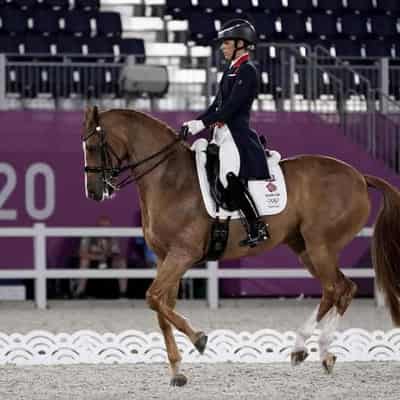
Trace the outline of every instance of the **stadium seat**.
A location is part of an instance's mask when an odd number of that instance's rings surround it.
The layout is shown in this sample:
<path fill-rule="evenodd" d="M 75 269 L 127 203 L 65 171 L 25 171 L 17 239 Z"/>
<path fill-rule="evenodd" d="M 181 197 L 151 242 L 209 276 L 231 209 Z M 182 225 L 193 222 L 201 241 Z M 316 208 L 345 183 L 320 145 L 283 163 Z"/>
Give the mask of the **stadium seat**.
<path fill-rule="evenodd" d="M 43 0 L 42 4 L 41 2 L 41 7 L 43 8 L 50 9 L 55 11 L 68 10 L 70 6 L 69 0 Z"/>
<path fill-rule="evenodd" d="M 229 8 L 234 12 L 239 14 L 247 11 L 254 7 L 251 0 L 230 0 L 229 3 Z"/>
<path fill-rule="evenodd" d="M 0 32 L 2 33 L 23 34 L 27 31 L 28 27 L 27 23 L 28 17 L 23 11 L 7 7 L 3 7 L 5 8 L 0 9 L 0 13 L 1 25 Z"/>
<path fill-rule="evenodd" d="M 281 32 L 285 39 L 302 41 L 306 36 L 306 24 L 305 26 L 306 21 L 304 15 L 292 14 L 291 14 L 281 16 L 282 32 Z"/>
<path fill-rule="evenodd" d="M 284 11 L 284 7 L 282 3 L 282 0 L 258 0 L 258 5 L 260 9 L 268 13 L 280 13 Z"/>
<path fill-rule="evenodd" d="M 317 10 L 323 13 L 333 14 L 337 15 L 341 15 L 343 12 L 343 5 L 342 0 L 318 0 Z"/>
<path fill-rule="evenodd" d="M 341 36 L 349 38 L 355 38 L 360 39 L 364 38 L 368 36 L 367 25 L 367 21 L 366 17 L 359 15 L 352 15 L 346 14 L 341 17 L 341 24 L 340 22 L 341 30 Z"/>
<path fill-rule="evenodd" d="M 210 43 L 216 36 L 215 22 L 213 17 L 208 14 L 192 14 L 189 18 L 190 39 L 194 41 L 200 45 L 210 45 Z"/>
<path fill-rule="evenodd" d="M 82 47 L 84 42 L 82 38 L 78 37 L 63 35 L 57 37 L 56 42 L 56 48 L 57 54 L 62 55 L 66 54 L 67 55 L 83 55 Z"/>
<path fill-rule="evenodd" d="M 335 15 L 323 14 L 322 15 L 316 14 L 312 14 L 312 33 L 314 37 L 325 39 L 334 39 L 338 35 L 337 26 L 337 18 Z"/>
<path fill-rule="evenodd" d="M 34 8 L 39 6 L 39 4 L 37 0 L 13 0 L 12 3 L 15 7 L 21 9 L 21 10 L 25 10 L 34 9 Z"/>
<path fill-rule="evenodd" d="M 397 19 L 393 16 L 385 15 L 376 15 L 371 17 L 371 30 L 373 35 L 379 38 L 383 38 L 392 37 L 398 35 L 397 23 Z"/>
<path fill-rule="evenodd" d="M 90 61 L 113 61 L 114 55 L 113 43 L 112 38 L 96 37 L 92 38 L 89 38 L 84 41 L 87 46 L 88 54 Z M 92 55 L 97 55 L 94 57 L 90 56 Z"/>
<path fill-rule="evenodd" d="M 381 13 L 400 16 L 400 2 L 397 0 L 376 0 L 377 4 L 376 10 Z"/>
<path fill-rule="evenodd" d="M 221 0 L 198 0 L 198 5 L 199 9 L 203 10 L 208 13 L 213 12 L 220 10 L 223 6 Z"/>
<path fill-rule="evenodd" d="M 365 52 L 367 57 L 392 57 L 392 44 L 386 41 L 378 40 L 370 40 L 372 41 L 367 41 L 365 44 Z"/>
<path fill-rule="evenodd" d="M 272 38 L 276 38 L 277 34 L 275 23 L 275 17 L 264 13 L 254 13 L 249 16 L 249 20 L 253 22 L 258 35 L 258 39 L 262 41 L 265 40 L 271 40 Z"/>
<path fill-rule="evenodd" d="M 174 19 L 186 19 L 193 10 L 193 8 L 191 0 L 166 0 L 166 10 L 165 14 L 167 15 L 171 15 Z"/>
<path fill-rule="evenodd" d="M 144 40 L 137 38 L 121 38 L 117 43 L 119 47 L 119 51 L 121 55 L 134 55 L 137 63 L 145 63 L 145 53 Z"/>
<path fill-rule="evenodd" d="M 288 5 L 287 7 L 289 11 L 300 13 L 310 13 L 314 9 L 313 0 L 288 0 Z"/>
<path fill-rule="evenodd" d="M 33 23 L 32 32 L 38 34 L 51 35 L 56 34 L 60 31 L 59 18 L 59 13 L 51 10 L 40 9 L 42 10 L 36 10 L 32 15 Z"/>
<path fill-rule="evenodd" d="M 101 36 L 116 37 L 120 37 L 122 32 L 122 28 L 121 17 L 118 12 L 99 12 L 96 17 L 97 35 Z"/>
<path fill-rule="evenodd" d="M 354 13 L 363 13 L 365 14 L 369 13 L 373 13 L 375 8 L 374 4 L 374 0 L 347 0 L 347 5 L 346 10 L 347 10 Z"/>
<path fill-rule="evenodd" d="M 24 44 L 24 48 L 25 54 L 35 54 L 50 55 L 51 53 L 50 47 L 51 43 L 50 39 L 48 37 L 35 35 L 31 35 L 26 37 L 23 43 Z"/>
<path fill-rule="evenodd" d="M 0 53 L 10 53 L 19 54 L 20 52 L 19 46 L 21 42 L 20 38 L 15 36 L 4 35 L 0 35 Z"/>
<path fill-rule="evenodd" d="M 99 10 L 100 6 L 100 0 L 75 0 L 74 7 L 74 9 L 78 10 L 89 11 L 95 11 Z"/>
<path fill-rule="evenodd" d="M 345 58 L 352 57 L 361 57 L 361 46 L 359 42 L 358 41 L 348 40 L 338 40 L 333 43 L 333 47 L 334 47 L 336 52 L 336 56 Z"/>
<path fill-rule="evenodd" d="M 77 11 L 69 11 L 65 16 L 65 32 L 72 35 L 79 36 L 90 36 L 91 30 L 90 21 L 90 17 L 88 14 Z"/>

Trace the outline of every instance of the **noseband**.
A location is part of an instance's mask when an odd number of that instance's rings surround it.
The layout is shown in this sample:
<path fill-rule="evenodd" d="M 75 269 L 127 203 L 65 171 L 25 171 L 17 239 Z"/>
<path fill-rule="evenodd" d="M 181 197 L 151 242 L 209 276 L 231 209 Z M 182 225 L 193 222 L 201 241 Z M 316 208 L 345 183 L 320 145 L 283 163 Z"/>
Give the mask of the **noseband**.
<path fill-rule="evenodd" d="M 176 149 L 171 149 L 184 138 L 181 134 L 173 141 L 164 147 L 159 151 L 137 162 L 133 163 L 123 164 L 123 160 L 119 157 L 113 149 L 108 143 L 106 139 L 106 134 L 103 128 L 98 123 L 94 130 L 86 136 L 82 137 L 82 141 L 85 142 L 92 136 L 99 136 L 100 140 L 100 143 L 94 146 L 87 146 L 86 148 L 91 148 L 100 152 L 101 162 L 101 166 L 85 166 L 84 171 L 87 173 L 96 173 L 101 175 L 104 187 L 110 187 L 115 191 L 120 189 L 132 182 L 136 182 L 161 164 L 169 158 Z M 127 170 L 133 170 L 142 165 L 162 155 L 164 155 L 161 159 L 144 172 L 136 176 L 127 176 L 117 183 L 113 183 L 112 179 L 117 177 Z M 117 161 L 117 165 L 113 166 L 112 156 L 114 156 Z"/>

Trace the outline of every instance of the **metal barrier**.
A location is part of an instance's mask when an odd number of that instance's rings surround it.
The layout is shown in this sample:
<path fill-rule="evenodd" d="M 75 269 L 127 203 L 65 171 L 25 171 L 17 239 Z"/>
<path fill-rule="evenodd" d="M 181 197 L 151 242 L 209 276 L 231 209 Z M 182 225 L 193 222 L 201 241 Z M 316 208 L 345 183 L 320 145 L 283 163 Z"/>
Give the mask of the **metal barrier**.
<path fill-rule="evenodd" d="M 116 278 L 154 278 L 157 271 L 153 269 L 111 270 L 92 270 L 84 269 L 80 270 L 51 268 L 47 270 L 46 251 L 46 238 L 51 237 L 83 237 L 87 236 L 98 237 L 122 237 L 143 236 L 142 230 L 138 228 L 83 228 L 49 227 L 42 223 L 36 223 L 32 228 L 0 228 L 0 237 L 32 237 L 34 246 L 34 262 L 33 269 L 0 270 L 0 279 L 35 279 L 35 302 L 38 308 L 45 309 L 47 304 L 47 294 L 46 283 L 47 279 L 78 278 L 95 278 L 99 279 Z M 205 269 L 195 269 L 187 271 L 184 278 L 202 278 L 207 279 L 207 299 L 209 307 L 213 309 L 218 307 L 219 295 L 218 279 L 235 278 L 311 278 L 310 273 L 305 269 L 263 268 L 254 268 L 238 269 L 230 268 L 218 269 L 218 262 L 207 262 Z M 370 268 L 347 268 L 343 270 L 348 277 L 374 278 L 374 270 Z M 364 228 L 357 236 L 368 237 L 372 236 L 372 228 Z M 382 297 L 379 293 L 375 292 L 375 296 L 378 306 L 383 304 Z"/>

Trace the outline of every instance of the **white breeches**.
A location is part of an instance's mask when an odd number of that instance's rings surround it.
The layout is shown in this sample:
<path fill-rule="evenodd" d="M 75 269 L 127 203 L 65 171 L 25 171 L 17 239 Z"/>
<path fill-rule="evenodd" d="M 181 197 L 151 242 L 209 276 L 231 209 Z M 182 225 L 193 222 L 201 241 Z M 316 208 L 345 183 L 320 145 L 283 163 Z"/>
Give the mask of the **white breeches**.
<path fill-rule="evenodd" d="M 220 180 L 223 186 L 226 188 L 228 184 L 227 181 L 226 176 L 229 172 L 233 172 L 235 175 L 239 175 L 240 167 L 240 157 L 239 152 L 232 136 L 231 132 L 226 124 L 220 128 L 218 127 L 214 127 L 213 138 L 211 142 L 217 144 L 220 148 L 219 156 L 220 160 Z"/>

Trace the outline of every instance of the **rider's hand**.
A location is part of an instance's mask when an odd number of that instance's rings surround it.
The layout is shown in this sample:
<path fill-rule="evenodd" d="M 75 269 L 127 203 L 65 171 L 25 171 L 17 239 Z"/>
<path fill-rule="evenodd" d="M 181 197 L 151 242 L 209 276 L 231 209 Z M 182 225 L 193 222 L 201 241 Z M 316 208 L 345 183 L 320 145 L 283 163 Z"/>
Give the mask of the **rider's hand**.
<path fill-rule="evenodd" d="M 190 135 L 195 135 L 205 129 L 205 126 L 202 120 L 192 120 L 183 123 L 183 126 L 187 126 Z"/>

